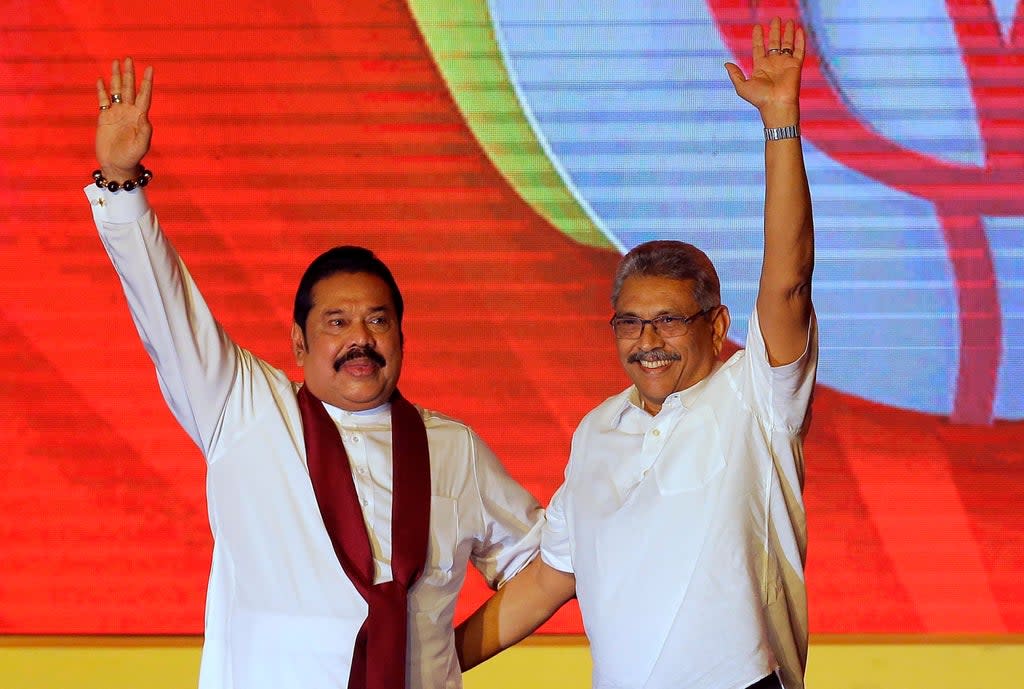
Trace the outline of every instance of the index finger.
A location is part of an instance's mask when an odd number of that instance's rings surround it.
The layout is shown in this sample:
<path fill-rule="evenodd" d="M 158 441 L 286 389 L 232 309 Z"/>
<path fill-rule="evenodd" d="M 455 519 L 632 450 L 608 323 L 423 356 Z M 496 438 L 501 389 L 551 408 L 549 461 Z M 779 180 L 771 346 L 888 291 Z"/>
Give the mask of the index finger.
<path fill-rule="evenodd" d="M 766 57 L 763 31 L 763 29 L 760 24 L 754 25 L 752 36 L 752 50 L 754 59 L 762 58 Z"/>
<path fill-rule="evenodd" d="M 793 55 L 797 60 L 801 62 L 804 60 L 805 52 L 805 34 L 802 27 L 798 26 L 795 31 L 794 45 L 793 46 L 794 51 Z"/>
<path fill-rule="evenodd" d="M 147 113 L 151 102 L 151 97 L 153 77 L 153 67 L 149 66 L 145 68 L 137 99 L 135 103 L 136 107 L 140 109 L 144 114 Z"/>

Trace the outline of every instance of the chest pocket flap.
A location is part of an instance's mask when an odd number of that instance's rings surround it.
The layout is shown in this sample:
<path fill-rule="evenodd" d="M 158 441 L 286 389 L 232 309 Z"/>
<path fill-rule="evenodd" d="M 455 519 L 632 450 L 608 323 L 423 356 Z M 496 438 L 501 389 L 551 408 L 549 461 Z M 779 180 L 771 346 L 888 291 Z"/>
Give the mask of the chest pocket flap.
<path fill-rule="evenodd" d="M 659 492 L 664 495 L 669 495 L 699 490 L 705 486 L 724 469 L 725 463 L 718 422 L 710 407 L 700 406 L 686 414 L 670 433 L 665 448 L 655 464 L 654 470 Z"/>

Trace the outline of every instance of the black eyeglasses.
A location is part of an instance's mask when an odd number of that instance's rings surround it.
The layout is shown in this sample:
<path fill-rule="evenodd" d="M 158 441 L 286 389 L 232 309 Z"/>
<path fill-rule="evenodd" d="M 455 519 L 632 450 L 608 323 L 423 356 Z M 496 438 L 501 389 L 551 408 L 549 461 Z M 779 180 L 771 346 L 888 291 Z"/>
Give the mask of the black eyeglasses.
<path fill-rule="evenodd" d="M 689 330 L 690 324 L 718 308 L 716 305 L 689 316 L 660 315 L 652 319 L 644 319 L 634 316 L 621 316 L 615 315 L 609 320 L 617 339 L 636 339 L 640 338 L 646 325 L 651 324 L 656 333 L 663 337 L 678 337 L 686 334 Z"/>

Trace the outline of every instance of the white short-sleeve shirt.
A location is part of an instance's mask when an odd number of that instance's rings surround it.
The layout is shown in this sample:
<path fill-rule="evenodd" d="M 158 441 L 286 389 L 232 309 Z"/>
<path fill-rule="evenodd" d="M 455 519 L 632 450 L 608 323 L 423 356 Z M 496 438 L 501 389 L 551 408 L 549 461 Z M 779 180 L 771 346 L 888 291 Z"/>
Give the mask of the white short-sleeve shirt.
<path fill-rule="evenodd" d="M 750 320 L 746 350 L 739 351 L 693 387 L 670 395 L 654 417 L 641 409 L 637 391 L 632 387 L 602 403 L 583 419 L 574 435 L 565 481 L 551 500 L 542 539 L 542 556 L 550 566 L 575 574 L 578 597 L 593 658 L 595 689 L 742 689 L 777 669 L 786 689 L 802 689 L 807 643 L 807 612 L 803 568 L 806 544 L 802 443 L 814 384 L 817 356 L 817 333 L 813 317 L 805 353 L 790 365 L 770 367 L 756 312 Z"/>

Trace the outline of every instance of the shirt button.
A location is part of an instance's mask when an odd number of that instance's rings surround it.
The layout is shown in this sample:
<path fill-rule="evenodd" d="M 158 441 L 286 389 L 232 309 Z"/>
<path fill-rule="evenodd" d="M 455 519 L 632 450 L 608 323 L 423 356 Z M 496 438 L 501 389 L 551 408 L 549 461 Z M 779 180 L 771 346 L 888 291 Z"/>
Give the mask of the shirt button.
<path fill-rule="evenodd" d="M 357 473 L 363 476 L 365 476 L 367 472 L 365 467 L 364 467 L 359 466 L 357 470 Z"/>
<path fill-rule="evenodd" d="M 359 436 L 354 436 L 356 435 L 352 436 L 352 442 L 354 443 L 358 443 L 359 441 Z"/>
<path fill-rule="evenodd" d="M 366 507 L 369 505 L 369 501 L 365 498 L 361 500 L 361 504 L 365 507 Z"/>
<path fill-rule="evenodd" d="M 660 436 L 660 430 L 656 428 L 652 431 L 652 435 L 653 435 L 656 437 Z"/>

